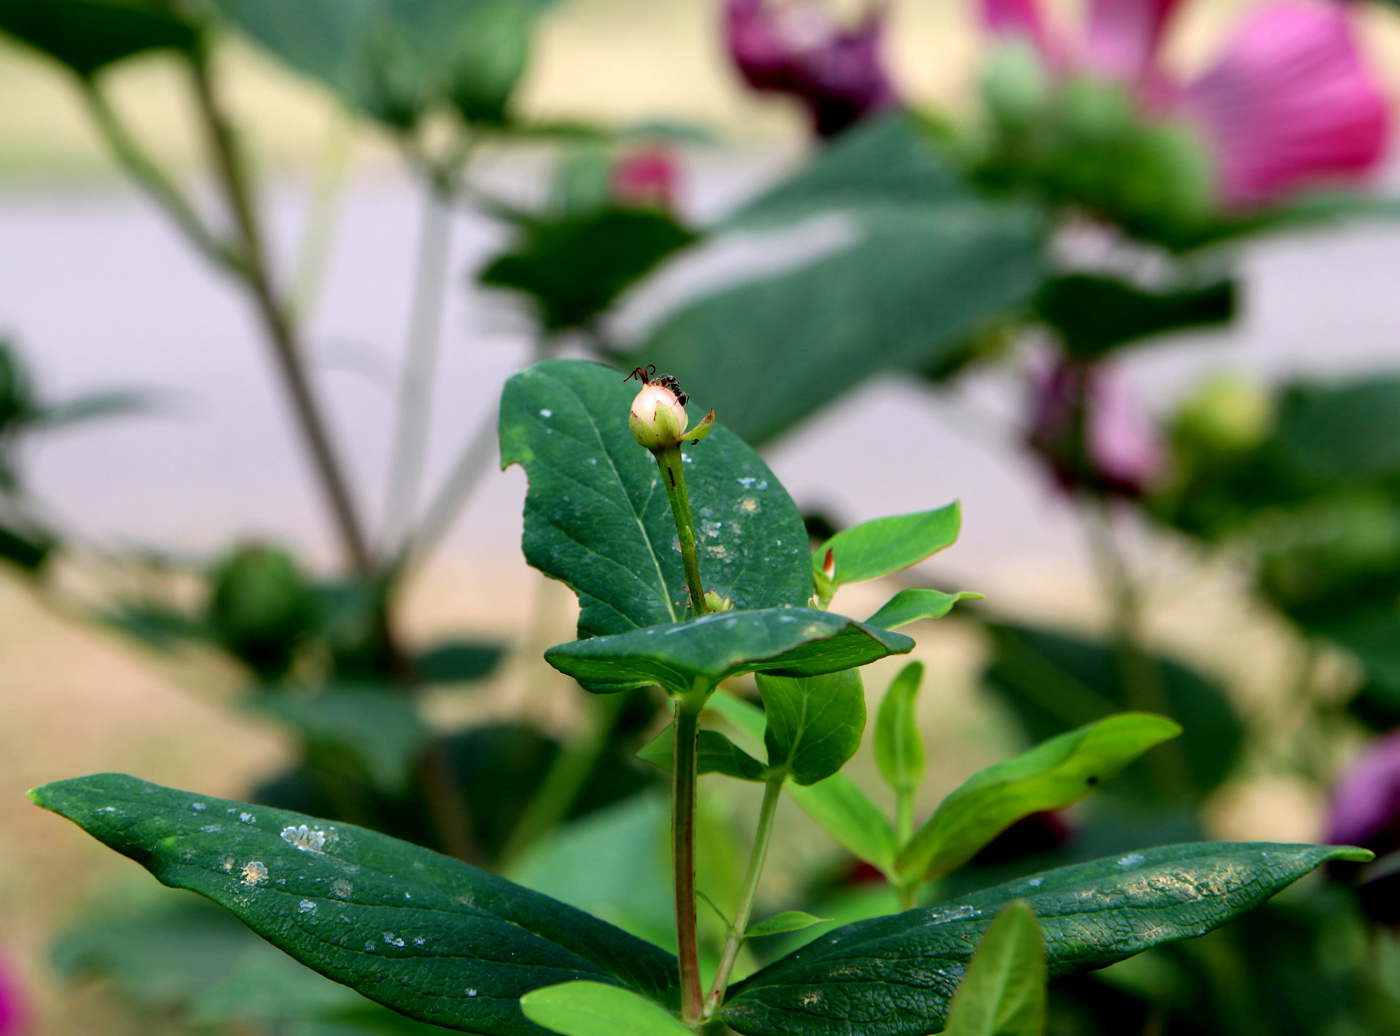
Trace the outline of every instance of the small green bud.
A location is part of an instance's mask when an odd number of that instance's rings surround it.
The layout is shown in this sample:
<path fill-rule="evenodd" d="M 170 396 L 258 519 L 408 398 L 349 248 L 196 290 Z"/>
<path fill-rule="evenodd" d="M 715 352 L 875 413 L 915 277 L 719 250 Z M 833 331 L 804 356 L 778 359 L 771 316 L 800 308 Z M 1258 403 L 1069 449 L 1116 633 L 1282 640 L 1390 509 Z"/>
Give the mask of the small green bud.
<path fill-rule="evenodd" d="M 220 562 L 213 574 L 208 620 L 218 638 L 229 651 L 247 663 L 265 679 L 277 679 L 290 667 L 297 643 L 312 625 L 314 604 L 310 588 L 292 556 L 273 546 L 255 544 L 238 547 Z"/>
<path fill-rule="evenodd" d="M 643 386 L 631 405 L 629 423 L 633 436 L 639 444 L 654 452 L 676 446 L 683 440 L 688 419 L 683 405 L 674 393 L 667 387 L 657 382 Z"/>
<path fill-rule="evenodd" d="M 704 597 L 705 602 L 710 612 L 721 612 L 733 609 L 733 604 L 730 598 L 721 598 L 716 591 L 711 590 L 705 592 Z"/>
<path fill-rule="evenodd" d="M 1273 422 L 1273 402 L 1263 386 L 1238 375 L 1222 374 L 1210 378 L 1191 391 L 1180 406 L 1173 423 L 1174 436 L 1179 444 L 1216 455 L 1246 453 L 1262 444 L 1270 433 Z"/>

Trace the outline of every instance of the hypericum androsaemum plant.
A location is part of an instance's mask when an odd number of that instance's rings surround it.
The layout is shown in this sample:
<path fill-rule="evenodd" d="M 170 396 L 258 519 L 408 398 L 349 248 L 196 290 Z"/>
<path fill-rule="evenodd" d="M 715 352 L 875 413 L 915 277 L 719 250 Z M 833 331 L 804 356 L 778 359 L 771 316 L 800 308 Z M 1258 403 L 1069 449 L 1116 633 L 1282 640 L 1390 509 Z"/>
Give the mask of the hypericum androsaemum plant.
<path fill-rule="evenodd" d="M 281 810 L 192 795 L 120 775 L 102 775 L 44 785 L 31 797 L 142 864 L 166 885 L 201 892 L 301 962 L 423 1022 L 490 1036 L 523 1036 L 551 1030 L 571 1036 L 682 1036 L 731 1029 L 746 1036 L 922 1036 L 945 1026 L 962 1036 L 1038 1032 L 1043 1018 L 1042 977 L 1099 968 L 1158 944 L 1203 933 L 1252 908 L 1326 860 L 1368 860 L 1365 850 L 1303 845 L 1204 843 L 1161 847 L 1046 872 L 947 902 L 915 907 L 929 879 L 946 874 L 1026 813 L 1069 805 L 1178 728 L 1160 717 L 1124 713 L 1051 741 L 973 776 L 916 829 L 910 797 L 921 776 L 923 750 L 912 720 L 920 670 L 906 667 L 882 706 L 875 739 L 880 770 L 897 792 L 894 825 L 839 772 L 860 743 L 866 716 L 859 666 L 915 646 L 892 627 L 947 613 L 957 595 L 906 589 L 863 623 L 826 610 L 838 586 L 900 569 L 950 544 L 958 530 L 956 508 L 875 521 L 844 531 L 812 553 L 797 508 L 759 456 L 711 419 L 691 430 L 675 388 L 658 378 L 628 417 L 633 394 L 615 370 L 571 360 L 532 367 L 507 383 L 501 409 L 502 459 L 528 471 L 524 548 L 531 564 L 577 591 L 580 640 L 549 649 L 545 658 L 598 694 L 655 684 L 675 707 L 669 734 L 643 754 L 672 772 L 677 956 L 578 910 L 469 865 L 378 833 Z M 835 929 L 740 981 L 730 982 L 744 940 L 800 927 L 815 920 L 793 912 L 750 923 L 779 797 L 788 788 L 839 840 L 886 872 L 911 909 Z M 701 975 L 696 942 L 695 813 L 698 774 L 714 772 L 765 785 L 748 873 L 733 918 L 716 975 Z M 754 672 L 762 711 L 720 689 L 724 680 Z M 764 745 L 757 756 L 701 722 L 711 713 Z"/>

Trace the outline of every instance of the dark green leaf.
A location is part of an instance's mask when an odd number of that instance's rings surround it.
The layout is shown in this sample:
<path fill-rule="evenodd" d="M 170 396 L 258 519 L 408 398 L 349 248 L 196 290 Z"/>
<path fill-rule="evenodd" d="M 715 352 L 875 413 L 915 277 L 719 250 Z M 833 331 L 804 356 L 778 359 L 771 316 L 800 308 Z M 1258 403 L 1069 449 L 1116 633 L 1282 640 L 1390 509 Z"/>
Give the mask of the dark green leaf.
<path fill-rule="evenodd" d="M 822 545 L 813 555 L 814 569 L 821 574 L 829 556 L 834 570 L 829 578 L 834 587 L 891 574 L 913 565 L 950 546 L 956 541 L 960 527 L 960 505 L 956 502 L 936 510 L 873 520 L 842 531 Z"/>
<path fill-rule="evenodd" d="M 695 240 L 696 235 L 678 224 L 667 211 L 610 208 L 552 222 L 540 221 L 524 227 L 524 239 L 515 251 L 494 259 L 478 277 L 483 284 L 516 290 L 533 300 L 539 322 L 548 332 L 589 326 L 620 294 L 654 268 L 662 259 Z"/>
<path fill-rule="evenodd" d="M 303 963 L 377 1001 L 420 1020 L 489 1036 L 523 1036 L 533 1031 L 520 1013 L 517 998 L 534 988 L 586 978 L 631 988 L 666 1005 L 678 1004 L 675 958 L 586 914 L 463 863 L 370 831 L 284 811 L 175 791 L 122 775 L 108 774 L 49 784 L 30 793 L 35 802 L 72 820 L 108 846 L 140 862 L 167 886 L 194 890 L 230 910 L 261 936 Z"/>
<path fill-rule="evenodd" d="M 56 545 L 55 541 L 42 531 L 34 528 L 0 525 L 0 558 L 29 573 L 34 573 L 42 569 Z"/>
<path fill-rule="evenodd" d="M 791 785 L 788 790 L 795 801 L 840 844 L 854 855 L 887 873 L 893 873 L 895 856 L 898 848 L 894 831 L 887 819 L 856 784 L 843 774 L 838 773 L 811 786 Z M 766 717 L 763 710 L 732 695 L 721 692 L 709 698 L 708 707 L 756 742 L 765 738 Z"/>
<path fill-rule="evenodd" d="M 1111 646 L 1047 631 L 999 624 L 988 627 L 993 635 L 993 656 L 984 678 L 1013 707 L 1029 739 L 1038 742 L 1139 704 L 1124 685 L 1122 659 Z M 1161 697 L 1151 707 L 1179 723 L 1184 731 L 1178 744 L 1184 757 L 1185 776 L 1198 796 L 1221 784 L 1233 766 L 1244 735 L 1240 721 L 1224 692 L 1197 673 L 1174 661 L 1151 659 Z M 1138 764 L 1130 768 L 1116 787 L 1142 794 L 1162 792 L 1158 777 Z"/>
<path fill-rule="evenodd" d="M 701 730 L 698 739 L 697 774 L 718 773 L 745 781 L 760 782 L 766 778 L 768 768 L 739 748 L 723 734 L 712 730 Z M 674 724 L 667 726 L 657 737 L 638 753 L 639 758 L 669 773 L 674 768 Z"/>
<path fill-rule="evenodd" d="M 1040 922 L 1050 975 L 1065 975 L 1106 966 L 1155 945 L 1200 935 L 1251 909 L 1329 859 L 1369 859 L 1365 850 L 1265 843 L 1201 843 L 1164 847 L 1055 870 L 933 906 L 839 928 L 736 985 L 718 1016 L 743 1036 L 921 1036 L 942 1027 L 949 1003 L 977 942 L 1000 910 L 1014 900 L 1027 900 Z"/>
<path fill-rule="evenodd" d="M 534 0 L 216 0 L 217 6 L 237 26 L 295 70 L 315 78 L 337 92 L 348 104 L 395 128 L 411 128 L 433 106 L 454 103 L 465 115 L 495 121 L 502 117 L 529 43 L 509 21 L 526 18 L 542 5 Z"/>
<path fill-rule="evenodd" d="M 925 766 L 923 744 L 917 721 L 917 699 L 924 672 L 923 663 L 915 661 L 908 664 L 891 683 L 882 702 L 878 715 L 874 743 L 875 758 L 879 772 L 887 784 L 898 793 L 909 794 L 922 783 Z"/>
<path fill-rule="evenodd" d="M 901 111 L 880 119 L 870 120 L 844 134 L 814 160 L 801 168 L 798 172 L 744 207 L 730 222 L 735 225 L 748 226 L 789 221 L 811 215 L 815 211 L 858 207 L 873 203 L 914 205 L 974 198 L 973 190 L 938 148 L 932 136 L 919 123 L 917 117 Z"/>
<path fill-rule="evenodd" d="M 926 588 L 910 588 L 899 592 L 865 622 L 870 625 L 885 629 L 894 629 L 915 621 L 940 618 L 948 614 L 959 599 L 982 599 L 983 595 L 972 592 L 945 593 Z"/>
<path fill-rule="evenodd" d="M 709 690 L 724 679 L 753 671 L 770 670 L 793 676 L 813 676 L 854 668 L 894 653 L 908 653 L 915 643 L 901 634 L 871 628 L 843 616 L 806 608 L 771 608 L 753 611 L 725 611 L 675 623 L 557 645 L 547 650 L 544 658 L 557 669 L 581 681 L 591 690 L 608 692 L 655 683 L 675 694 Z"/>
<path fill-rule="evenodd" d="M 805 929 L 813 925 L 824 923 L 831 918 L 820 918 L 802 911 L 787 911 L 769 917 L 748 927 L 744 934 L 744 938 L 756 938 L 788 933 Z"/>
<path fill-rule="evenodd" d="M 494 644 L 452 641 L 437 645 L 423 652 L 415 661 L 415 669 L 418 676 L 429 683 L 459 683 L 483 679 L 495 671 L 504 652 L 503 646 Z"/>
<path fill-rule="evenodd" d="M 1030 211 L 961 200 L 949 204 L 903 205 L 878 203 L 850 211 L 813 210 L 799 227 L 767 232 L 755 245 L 802 255 L 801 263 L 686 302 L 650 330 L 631 362 L 648 363 L 677 376 L 691 397 L 714 409 L 731 430 L 753 444 L 769 439 L 881 372 L 928 369 L 953 362 L 973 334 L 1027 302 L 1039 279 L 1039 222 Z"/>
<path fill-rule="evenodd" d="M 951 793 L 899 854 L 897 865 L 900 873 L 914 880 L 932 880 L 954 871 L 1014 823 L 1029 814 L 1062 809 L 1082 799 L 1148 749 L 1182 733 L 1178 725 L 1159 716 L 1140 713 L 1123 713 L 1056 737 L 1023 754 L 980 771 Z"/>
<path fill-rule="evenodd" d="M 37 426 L 45 428 L 60 428 L 104 418 L 151 411 L 157 404 L 157 398 L 147 393 L 129 391 L 113 391 L 86 395 L 62 403 L 43 406 L 34 416 L 34 421 Z"/>
<path fill-rule="evenodd" d="M 1393 484 L 1400 480 L 1400 375 L 1380 375 L 1331 384 L 1297 383 L 1284 392 L 1278 406 L 1274 444 L 1287 471 L 1310 490 L 1335 490 L 1382 481 Z"/>
<path fill-rule="evenodd" d="M 614 634 L 684 618 L 687 595 L 672 513 L 653 457 L 632 439 L 627 418 L 637 388 L 624 384 L 621 372 L 579 361 L 557 361 L 538 365 L 510 379 L 504 391 L 500 417 L 502 463 L 524 465 L 529 477 L 523 545 L 527 561 L 545 574 L 568 583 L 580 596 L 580 636 Z M 703 583 L 742 610 L 807 604 L 812 592 L 808 539 L 797 508 L 761 459 L 723 427 L 717 427 L 701 444 L 685 447 L 687 487 L 695 519 Z"/>
<path fill-rule="evenodd" d="M 1043 942 L 1035 915 L 1026 903 L 1019 901 L 1009 904 L 986 931 L 949 1006 L 945 1036 L 1042 1036 L 1046 1023 L 1046 968 Z"/>
<path fill-rule="evenodd" d="M 1168 332 L 1226 324 L 1234 317 L 1236 289 L 1234 281 L 1221 281 L 1205 286 L 1162 292 L 1145 291 L 1118 279 L 1085 274 L 1072 274 L 1053 278 L 1045 282 L 1035 302 L 1039 316 L 1059 333 L 1063 346 L 1073 356 L 1093 360 L 1124 344 Z"/>
<path fill-rule="evenodd" d="M 758 674 L 756 680 L 763 701 L 766 722 L 765 737 L 769 767 L 775 771 L 785 771 L 797 785 L 812 785 L 838 772 L 859 748 L 866 721 L 864 687 L 858 671 L 851 669 L 822 676 L 795 678 Z"/>
<path fill-rule="evenodd" d="M 681 1023 L 675 1015 L 636 993 L 614 986 L 594 982 L 578 981 L 539 989 L 522 998 L 521 1008 L 532 1021 L 564 1036 L 693 1036 L 691 1029 Z"/>
<path fill-rule="evenodd" d="M 300 695 L 288 692 L 263 694 L 256 705 L 299 732 L 309 743 L 347 750 L 364 766 L 372 782 L 383 791 L 398 792 L 405 787 L 412 766 L 429 733 L 412 700 L 400 692 L 387 688 L 348 686 L 332 686 L 314 695 Z"/>
<path fill-rule="evenodd" d="M 195 27 L 175 16 L 169 6 L 150 0 L 0 0 L 0 30 L 46 53 L 86 78 L 109 64 L 142 52 L 158 49 L 192 50 L 199 36 Z"/>

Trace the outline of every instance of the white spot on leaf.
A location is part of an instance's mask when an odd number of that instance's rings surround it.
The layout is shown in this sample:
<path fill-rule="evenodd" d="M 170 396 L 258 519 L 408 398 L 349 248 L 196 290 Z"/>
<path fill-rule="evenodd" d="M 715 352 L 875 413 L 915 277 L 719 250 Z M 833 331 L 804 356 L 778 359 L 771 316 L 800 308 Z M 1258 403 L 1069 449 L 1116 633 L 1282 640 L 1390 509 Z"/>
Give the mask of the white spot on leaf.
<path fill-rule="evenodd" d="M 398 947 L 403 947 L 405 943 L 404 939 L 395 935 L 394 933 L 385 931 L 382 936 L 383 940 L 386 944 Z"/>
<path fill-rule="evenodd" d="M 298 912 L 302 914 L 311 913 L 316 911 L 318 907 L 314 901 L 304 899 L 300 901 Z"/>
<path fill-rule="evenodd" d="M 257 860 L 253 860 L 246 864 L 242 871 L 242 882 L 246 885 L 255 887 L 267 881 L 268 877 L 268 872 L 264 864 Z"/>
<path fill-rule="evenodd" d="M 313 829 L 304 824 L 297 826 L 288 826 L 281 831 L 281 836 L 283 840 L 303 851 L 318 853 L 323 852 L 327 837 L 325 832 Z"/>

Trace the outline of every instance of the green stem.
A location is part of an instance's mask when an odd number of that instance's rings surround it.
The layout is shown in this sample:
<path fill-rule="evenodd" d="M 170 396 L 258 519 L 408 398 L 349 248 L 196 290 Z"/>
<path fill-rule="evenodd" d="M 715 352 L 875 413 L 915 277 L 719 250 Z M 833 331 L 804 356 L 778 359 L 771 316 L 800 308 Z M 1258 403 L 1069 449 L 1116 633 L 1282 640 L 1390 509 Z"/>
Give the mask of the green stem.
<path fill-rule="evenodd" d="M 701 1020 L 704 1006 L 699 963 L 695 884 L 695 829 L 699 720 L 705 696 L 703 687 L 697 687 L 693 692 L 677 701 L 674 725 L 674 756 L 672 811 L 672 853 L 673 857 L 676 927 L 682 1000 L 682 1019 L 693 1027 Z"/>
<path fill-rule="evenodd" d="M 705 602 L 700 573 L 693 522 L 685 484 L 681 449 L 679 445 L 656 451 L 656 458 L 671 505 L 676 525 L 693 616 L 706 615 L 709 610 Z"/>
<path fill-rule="evenodd" d="M 593 722 L 581 724 L 570 739 L 563 745 L 514 828 L 499 861 L 500 868 L 506 868 L 534 843 L 561 823 L 568 814 L 606 748 L 629 696 L 625 693 L 589 697 Z"/>
<path fill-rule="evenodd" d="M 451 241 L 451 198 L 434 182 L 427 188 L 421 228 L 406 349 L 401 374 L 388 484 L 385 501 L 385 534 L 388 544 L 397 544 L 405 535 L 420 494 L 429 428 L 433 385 L 442 335 L 442 320 L 446 297 L 447 270 Z"/>
<path fill-rule="evenodd" d="M 750 859 L 742 887 L 738 908 L 724 947 L 718 969 L 706 1003 L 706 1016 L 712 1014 L 722 1003 L 732 971 L 745 940 L 745 936 L 771 839 L 776 809 L 786 777 L 784 773 L 767 778 L 758 823 Z"/>
<path fill-rule="evenodd" d="M 331 121 L 317 164 L 309 209 L 292 278 L 291 308 L 299 320 L 306 321 L 315 308 L 323 284 L 350 169 L 354 140 L 353 125 L 343 109 L 336 108 L 331 115 Z"/>
<path fill-rule="evenodd" d="M 896 830 L 898 842 L 901 847 L 908 843 L 913 833 L 913 820 L 914 792 L 912 788 L 902 787 L 896 790 L 895 802 L 896 822 Z"/>
<path fill-rule="evenodd" d="M 198 107 L 211 148 L 218 177 L 241 238 L 243 275 L 262 319 L 291 404 L 347 556 L 361 578 L 372 579 L 375 569 L 374 561 L 340 461 L 307 377 L 301 345 L 289 314 L 273 286 L 246 169 L 232 126 L 215 95 L 206 52 L 198 47 L 188 58 Z"/>
<path fill-rule="evenodd" d="M 79 81 L 80 91 L 101 134 L 117 161 L 127 172 L 167 214 L 188 239 L 212 262 L 231 271 L 243 272 L 242 259 L 212 233 L 183 194 L 147 153 L 113 108 L 98 84 L 91 77 L 81 77 Z"/>
<path fill-rule="evenodd" d="M 894 886 L 900 905 L 900 910 L 905 911 L 913 909 L 918 906 L 918 897 L 919 885 L 917 881 L 912 881 L 907 884 L 899 884 Z"/>

